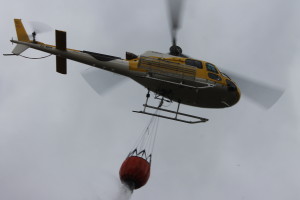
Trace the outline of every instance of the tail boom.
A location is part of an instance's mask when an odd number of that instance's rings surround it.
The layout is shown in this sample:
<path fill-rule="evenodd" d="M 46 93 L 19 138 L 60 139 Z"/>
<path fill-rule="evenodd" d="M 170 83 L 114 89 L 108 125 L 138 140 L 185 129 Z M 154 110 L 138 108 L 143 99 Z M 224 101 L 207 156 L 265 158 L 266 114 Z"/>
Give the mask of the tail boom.
<path fill-rule="evenodd" d="M 34 40 L 32 41 L 30 40 L 21 20 L 22 19 L 14 19 L 18 40 L 11 40 L 12 43 L 16 43 L 17 45 L 13 51 L 13 55 L 19 55 L 27 49 L 32 48 L 38 50 L 55 55 L 56 55 L 56 70 L 58 73 L 65 74 L 67 73 L 67 59 L 75 61 L 89 65 L 109 71 L 113 71 L 114 72 L 122 75 L 129 76 L 129 65 L 128 61 L 122 59 L 117 57 L 101 54 L 85 51 L 80 51 L 66 48 L 66 32 L 56 30 L 56 46 L 45 44 Z"/>
<path fill-rule="evenodd" d="M 85 64 L 90 65 L 94 67 L 103 69 L 108 71 L 112 71 L 119 74 L 127 76 L 131 75 L 130 74 L 128 61 L 116 57 L 103 55 L 103 57 L 98 58 L 94 55 L 95 53 L 75 50 L 70 49 L 62 50 L 57 49 L 55 46 L 49 45 L 42 43 L 38 42 L 36 43 L 30 42 L 26 42 L 14 40 L 11 40 L 12 43 L 21 44 L 28 47 L 48 53 L 55 55 L 62 58 L 68 59 L 79 62 Z"/>

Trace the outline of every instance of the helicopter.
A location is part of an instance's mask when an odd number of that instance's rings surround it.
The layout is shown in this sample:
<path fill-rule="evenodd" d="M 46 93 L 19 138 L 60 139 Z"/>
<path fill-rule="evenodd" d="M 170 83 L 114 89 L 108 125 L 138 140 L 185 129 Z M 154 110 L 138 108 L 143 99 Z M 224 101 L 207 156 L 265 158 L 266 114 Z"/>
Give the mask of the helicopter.
<path fill-rule="evenodd" d="M 21 19 L 14 19 L 15 26 L 18 40 L 11 39 L 11 42 L 17 44 L 11 54 L 3 54 L 6 55 L 19 55 L 29 48 L 45 52 L 56 56 L 56 72 L 63 74 L 67 74 L 67 59 L 75 61 L 131 78 L 138 83 L 142 85 L 147 89 L 146 100 L 142 110 L 133 112 L 149 115 L 192 124 L 204 122 L 208 122 L 208 119 L 190 114 L 179 112 L 180 105 L 182 104 L 202 108 L 225 108 L 233 106 L 240 100 L 241 94 L 248 96 L 267 108 L 271 107 L 280 97 L 284 91 L 243 77 L 227 71 L 221 70 L 215 65 L 206 61 L 192 58 L 184 54 L 182 50 L 177 44 L 177 32 L 180 27 L 180 17 L 183 1 L 179 0 L 169 0 L 168 3 L 170 18 L 172 43 L 168 53 L 162 53 L 154 51 L 147 51 L 143 54 L 137 55 L 126 51 L 125 59 L 118 57 L 94 52 L 71 49 L 67 48 L 67 35 L 65 31 L 55 30 L 56 41 L 55 45 L 46 44 L 36 40 L 36 34 L 35 30 L 30 37 L 27 33 Z M 178 102 L 177 111 L 162 108 L 163 102 Z M 154 93 L 154 98 L 161 100 L 158 106 L 149 105 L 150 91 Z M 171 114 L 172 116 L 147 111 L 150 109 Z M 86 76 L 87 82 L 91 84 L 92 81 Z"/>

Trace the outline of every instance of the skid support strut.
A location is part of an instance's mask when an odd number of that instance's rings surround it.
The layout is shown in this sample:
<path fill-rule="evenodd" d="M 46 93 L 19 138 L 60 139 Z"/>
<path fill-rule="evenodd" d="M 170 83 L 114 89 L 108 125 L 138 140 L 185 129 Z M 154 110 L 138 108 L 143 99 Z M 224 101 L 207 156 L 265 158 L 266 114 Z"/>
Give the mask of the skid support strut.
<path fill-rule="evenodd" d="M 146 106 L 145 105 L 147 105 L 150 95 L 150 91 L 148 89 L 148 92 L 146 96 L 146 103 L 144 105 L 144 109 L 143 112 L 147 111 L 146 110 Z"/>
<path fill-rule="evenodd" d="M 143 104 L 144 109 L 141 111 L 134 111 L 132 112 L 139 113 L 154 116 L 167 119 L 173 120 L 186 123 L 193 124 L 207 122 L 208 120 L 208 119 L 197 116 L 192 115 L 184 113 L 179 112 L 180 105 L 180 101 L 178 104 L 177 110 L 175 111 L 170 110 L 161 108 L 161 107 L 163 103 L 164 99 L 162 98 L 160 103 L 158 107 L 153 107 L 155 106 L 148 105 L 148 101 L 150 96 L 149 90 L 146 96 L 146 102 L 147 103 Z M 175 116 L 174 117 L 163 115 L 156 113 L 147 112 L 145 108 L 149 108 L 155 110 L 161 111 L 167 113 L 175 114 Z M 182 116 L 186 118 L 187 119 L 181 119 L 177 117 Z"/>

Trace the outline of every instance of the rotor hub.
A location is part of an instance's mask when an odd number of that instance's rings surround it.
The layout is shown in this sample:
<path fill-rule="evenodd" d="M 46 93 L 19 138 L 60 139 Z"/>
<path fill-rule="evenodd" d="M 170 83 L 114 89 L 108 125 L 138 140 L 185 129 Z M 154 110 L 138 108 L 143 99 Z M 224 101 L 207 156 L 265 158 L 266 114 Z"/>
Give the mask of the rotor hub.
<path fill-rule="evenodd" d="M 37 35 L 35 31 L 32 33 L 33 40 L 35 43 L 36 39 L 36 35 Z"/>
<path fill-rule="evenodd" d="M 170 55 L 176 56 L 180 56 L 182 54 L 182 50 L 179 46 L 175 45 L 172 45 L 170 48 Z"/>

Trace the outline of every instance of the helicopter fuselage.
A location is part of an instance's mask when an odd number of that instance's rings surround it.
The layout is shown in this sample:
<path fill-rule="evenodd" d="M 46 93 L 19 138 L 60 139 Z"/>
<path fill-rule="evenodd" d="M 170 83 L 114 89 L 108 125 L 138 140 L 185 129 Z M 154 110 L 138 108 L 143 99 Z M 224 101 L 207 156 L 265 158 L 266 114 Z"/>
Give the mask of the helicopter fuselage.
<path fill-rule="evenodd" d="M 21 41 L 11 40 L 11 42 L 56 55 L 56 56 L 72 60 L 115 73 L 131 78 L 153 92 L 170 100 L 184 104 L 198 107 L 209 108 L 220 108 L 229 107 L 237 103 L 240 98 L 240 93 L 239 89 L 233 81 L 227 76 L 219 71 L 213 64 L 203 61 L 187 58 L 173 56 L 166 54 L 150 51 L 138 56 L 128 59 L 122 59 L 118 57 L 85 51 L 80 51 L 72 49 L 60 50 L 54 46 L 34 41 L 25 42 Z"/>
<path fill-rule="evenodd" d="M 129 62 L 131 74 L 135 75 L 130 77 L 150 90 L 164 97 L 177 102 L 192 106 L 207 108 L 223 108 L 232 106 L 238 102 L 240 98 L 240 90 L 232 80 L 227 76 L 219 71 L 213 64 L 203 61 L 187 58 L 171 56 L 169 54 L 165 54 L 149 51 Z"/>

